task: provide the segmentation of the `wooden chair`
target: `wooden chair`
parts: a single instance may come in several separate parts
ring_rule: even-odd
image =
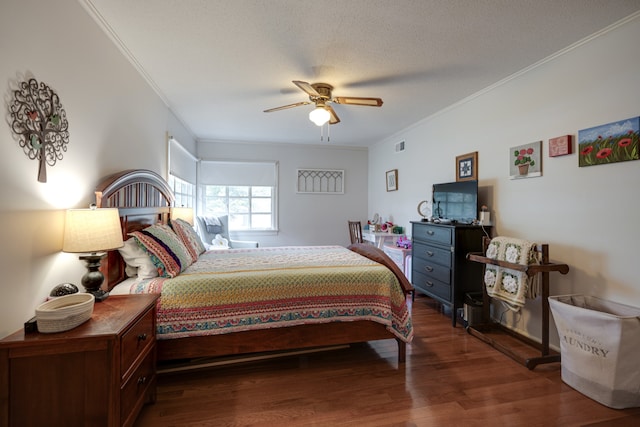
[[[348,221],[348,225],[351,243],[351,244],[358,243],[364,243],[363,238],[362,232],[361,223],[360,221]]]

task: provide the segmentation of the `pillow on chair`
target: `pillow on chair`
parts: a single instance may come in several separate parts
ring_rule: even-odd
[[[212,216],[197,216],[196,220],[197,222],[197,232],[201,239],[207,249],[211,246],[213,241],[218,233],[223,238],[229,240],[228,229],[228,215],[218,217]]]
[[[255,241],[243,241],[233,240],[229,237],[228,218],[227,214],[219,217],[209,216],[196,216],[197,228],[197,232],[208,251],[213,244],[213,239],[218,235],[227,240],[230,248],[256,248],[260,245]],[[220,228],[218,228],[218,223]]]

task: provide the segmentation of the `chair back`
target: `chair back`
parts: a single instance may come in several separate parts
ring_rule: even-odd
[[[363,243],[363,237],[362,233],[361,222],[359,221],[348,221],[348,225],[350,237],[351,244],[358,243]]]

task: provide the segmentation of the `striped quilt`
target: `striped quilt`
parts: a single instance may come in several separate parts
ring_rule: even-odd
[[[387,268],[341,246],[293,246],[268,248],[219,250],[204,252],[196,262],[175,278],[156,278],[133,284],[130,293],[160,293],[157,321],[158,340],[200,335],[205,335],[316,323],[368,320],[380,323],[401,340],[409,342],[413,335],[410,313],[404,294],[394,274]]]

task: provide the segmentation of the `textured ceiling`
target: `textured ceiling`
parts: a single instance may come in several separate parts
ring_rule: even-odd
[[[574,44],[639,10],[640,0],[257,0],[79,0],[140,71],[197,140],[261,141],[310,144],[320,143],[320,130],[308,120],[310,105],[264,114],[265,109],[307,100],[307,95],[292,84],[292,80],[329,83],[334,86],[333,96],[380,97],[385,101],[381,108],[332,104],[342,122],[331,127],[331,144],[364,146],[377,142]]]

